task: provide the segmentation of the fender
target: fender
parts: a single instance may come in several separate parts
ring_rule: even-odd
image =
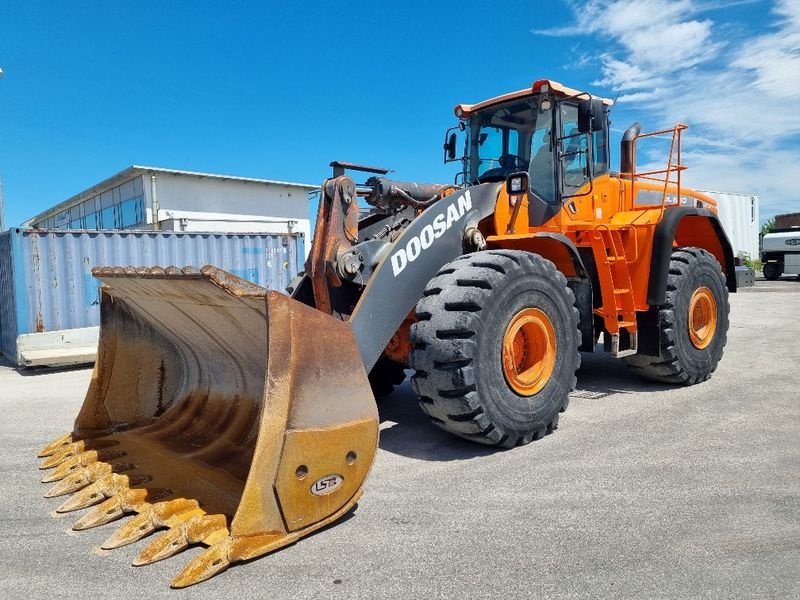
[[[536,253],[554,263],[557,269],[567,277],[568,285],[573,292],[579,312],[579,327],[582,337],[580,351],[594,352],[593,288],[596,284],[586,267],[575,244],[566,236],[560,233],[548,232],[538,232],[532,235],[527,235],[516,238],[512,236],[489,236],[487,240],[489,248],[512,248]]]
[[[428,208],[406,227],[373,272],[350,318],[350,323],[367,372],[371,370],[389,341],[421,297],[426,286],[444,264],[464,254],[465,231],[493,213],[501,184],[487,183],[459,191],[443,198]]]
[[[587,279],[590,277],[575,245],[569,238],[564,235],[559,233],[543,232],[534,233],[533,239],[542,241],[547,240],[552,240],[561,246],[561,250],[566,251],[572,264],[574,271],[574,276]],[[573,274],[565,270],[564,274],[567,276],[573,276]],[[554,261],[558,265],[561,261]]]
[[[661,306],[666,300],[666,287],[669,270],[670,259],[677,230],[683,218],[688,217],[702,217],[708,219],[715,233],[724,257],[723,266],[725,272],[727,289],[733,294],[737,290],[734,259],[731,245],[716,214],[705,208],[687,207],[666,208],[662,219],[655,228],[651,260],[647,302],[651,306]]]
[[[557,265],[568,278],[568,286],[573,292],[579,315],[579,329],[581,333],[581,342],[579,350],[583,352],[594,352],[595,341],[594,332],[593,299],[593,282],[580,256],[577,248],[571,240],[563,234],[544,232],[540,232],[534,235],[534,239],[541,240],[547,239],[560,244],[569,256],[574,270],[574,276]]]

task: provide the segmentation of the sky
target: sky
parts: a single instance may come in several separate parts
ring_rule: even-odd
[[[762,221],[777,213],[800,211],[800,192],[795,181],[800,169],[800,0],[596,0],[415,2],[329,1],[305,2],[158,2],[7,0],[0,8],[0,176],[3,185],[6,227],[14,226],[133,164],[318,184],[330,173],[329,161],[340,160],[390,168],[395,179],[431,182],[452,182],[457,166],[441,164],[444,131],[456,123],[452,107],[530,86],[535,79],[548,78],[617,101],[612,111],[612,167],[618,167],[620,134],[635,120],[649,131],[687,123],[683,146],[686,184],[699,189],[759,194]],[[656,145],[645,156],[654,163],[666,163],[666,149]]]

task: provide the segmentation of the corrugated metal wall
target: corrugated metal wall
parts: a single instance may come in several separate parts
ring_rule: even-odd
[[[15,349],[17,335],[16,310],[14,293],[15,289],[12,266],[11,235],[0,233],[0,352],[7,348]]]
[[[0,235],[0,304],[2,352],[10,356],[15,352],[17,336],[23,334],[95,326],[99,324],[98,282],[90,275],[93,266],[198,266],[212,264],[264,287],[283,291],[302,266],[304,258],[304,239],[302,235],[265,234],[195,233],[123,231],[94,231],[34,230],[14,229]]]

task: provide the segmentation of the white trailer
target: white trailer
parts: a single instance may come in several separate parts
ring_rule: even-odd
[[[765,235],[763,239],[763,249],[762,256],[764,277],[769,280],[774,280],[785,274],[793,274],[800,275],[800,227],[776,231]]]
[[[718,209],[718,215],[722,225],[731,243],[734,255],[746,254],[750,258],[755,260],[759,255],[759,197],[753,194],[728,192],[697,190],[717,201]]]

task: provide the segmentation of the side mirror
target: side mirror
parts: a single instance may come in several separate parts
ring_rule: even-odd
[[[527,193],[529,186],[529,177],[528,173],[524,171],[521,171],[510,174],[506,179],[505,186],[506,184],[506,191],[509,196],[518,196]]]
[[[455,160],[456,156],[456,143],[457,137],[455,132],[450,134],[445,147],[448,160]]]
[[[445,141],[443,145],[444,155],[444,164],[457,160],[458,160],[456,156],[457,151],[458,131],[462,127],[456,126],[447,130],[445,134]]]
[[[602,100],[597,98],[592,98],[581,100],[578,105],[578,131],[581,133],[589,133],[597,131],[601,131],[605,129],[605,108]]]

